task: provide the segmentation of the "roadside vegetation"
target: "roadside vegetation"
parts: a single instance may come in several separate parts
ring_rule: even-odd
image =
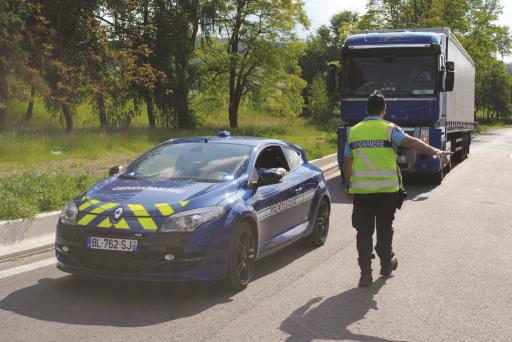
[[[9,195],[0,196],[0,218],[25,217],[47,208],[38,204],[41,192],[50,190],[42,183],[57,184],[65,178],[66,189],[57,187],[51,207],[61,206],[70,195],[84,189],[89,182],[106,176],[109,167],[119,164],[125,165],[137,155],[164,140],[190,135],[211,135],[228,128],[233,134],[272,137],[290,141],[303,147],[311,160],[336,151],[336,128],[339,124],[339,93],[329,91],[338,80],[326,77],[329,68],[341,68],[341,47],[347,36],[360,30],[449,27],[473,58],[476,65],[476,106],[481,129],[509,123],[512,112],[512,67],[504,64],[501,59],[511,53],[512,41],[508,27],[498,25],[497,20],[502,11],[500,0],[369,0],[364,14],[346,11],[334,14],[329,24],[319,27],[306,38],[298,38],[296,28],[310,28],[302,0],[250,1],[231,0],[167,1],[130,0],[120,1],[0,0],[0,170],[1,194],[10,186]],[[17,184],[27,186],[26,191],[15,191]],[[24,184],[20,174],[31,180]]]
[[[36,171],[28,171],[17,175],[0,178],[0,219],[32,218],[37,213],[57,210],[62,208],[69,200],[94,183],[93,177],[86,175],[75,176],[63,173],[55,174],[50,174],[40,173]]]

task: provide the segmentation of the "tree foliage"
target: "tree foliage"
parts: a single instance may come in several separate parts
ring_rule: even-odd
[[[46,107],[60,119],[68,131],[73,130],[76,106],[86,101],[92,102],[97,123],[103,128],[126,127],[146,108],[149,127],[157,126],[190,128],[196,125],[194,109],[213,112],[222,107],[228,112],[230,127],[239,126],[239,109],[242,103],[278,115],[297,115],[303,108],[312,113],[321,113],[321,80],[324,76],[333,62],[339,62],[341,47],[347,36],[359,30],[395,28],[449,27],[474,59],[477,71],[476,106],[490,117],[503,117],[511,114],[511,81],[504,64],[499,61],[512,52],[512,39],[508,28],[496,22],[502,10],[499,0],[369,0],[365,14],[343,11],[333,15],[329,24],[319,28],[304,41],[295,36],[296,25],[308,26],[302,0],[294,0],[0,0],[0,129],[6,128],[8,122],[7,103],[12,97],[27,102],[26,116],[16,124],[22,125],[31,120],[35,96],[44,98]],[[336,106],[337,94],[327,94],[329,112]]]

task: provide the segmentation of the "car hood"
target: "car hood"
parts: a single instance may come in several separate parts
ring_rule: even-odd
[[[125,229],[148,231],[156,231],[161,224],[170,216],[186,210],[217,205],[226,196],[236,190],[238,182],[211,183],[188,180],[133,180],[123,179],[113,176],[96,184],[80,197],[76,199],[79,208],[78,225],[100,228]]]

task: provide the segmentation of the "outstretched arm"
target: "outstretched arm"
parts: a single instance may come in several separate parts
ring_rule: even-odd
[[[443,162],[443,166],[449,163],[448,155],[452,154],[449,152],[442,151],[431,146],[416,138],[406,135],[400,144],[400,146],[410,149],[414,150],[422,154],[436,156]]]

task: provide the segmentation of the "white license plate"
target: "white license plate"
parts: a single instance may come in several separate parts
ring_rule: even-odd
[[[138,240],[128,239],[105,238],[101,237],[88,237],[87,242],[87,246],[91,249],[110,250],[117,251],[136,252],[138,249]]]

